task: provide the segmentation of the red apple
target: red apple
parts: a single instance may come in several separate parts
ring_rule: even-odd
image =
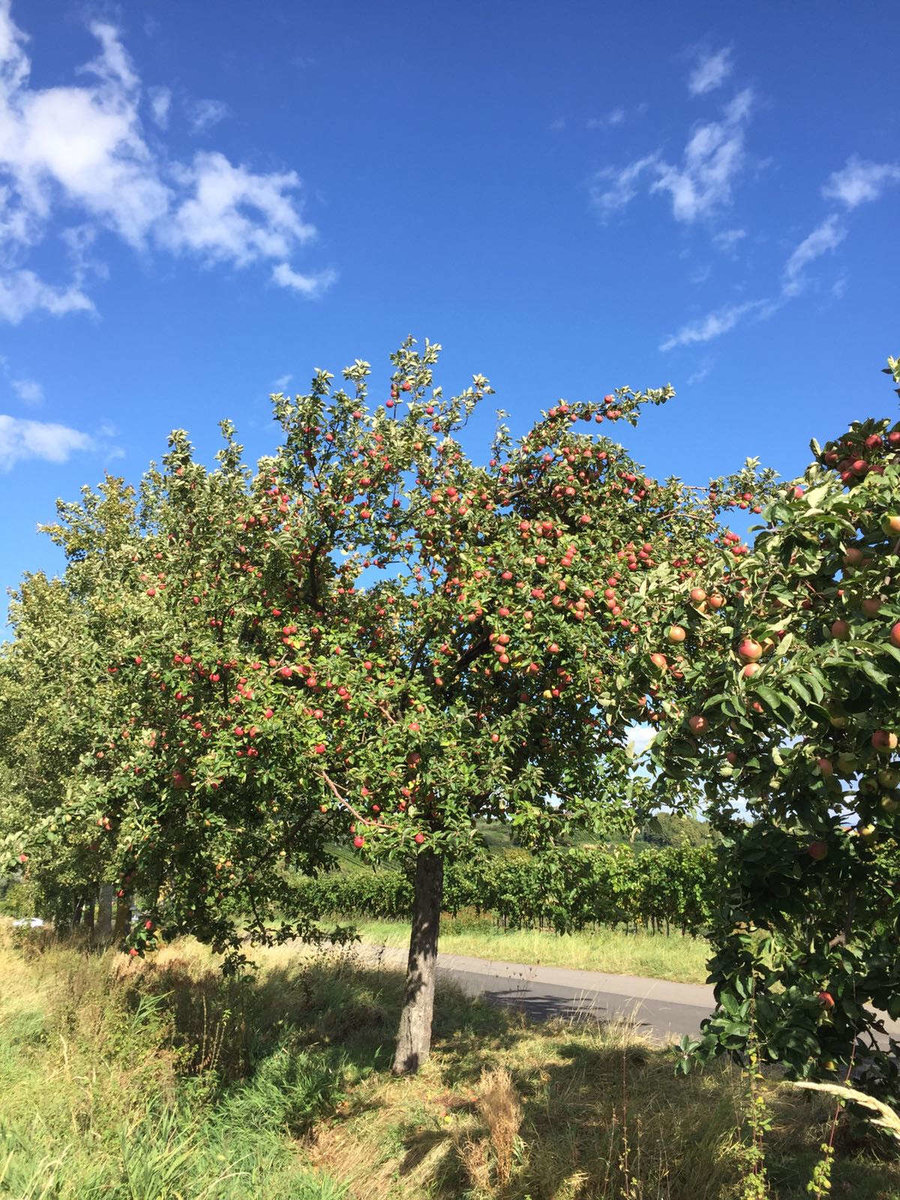
[[[890,632],[889,639],[891,643],[894,647],[900,648],[900,622],[895,623]]]
[[[817,994],[817,998],[824,1007],[828,1009],[834,1008],[835,1004],[834,999],[830,993],[826,991],[821,991]]]
[[[688,723],[690,728],[693,733],[699,735],[705,733],[708,728],[708,721],[703,715],[695,715],[690,717]]]
[[[812,841],[808,847],[808,855],[816,861],[820,861],[826,858],[828,854],[828,847],[826,843],[822,841]]]
[[[757,662],[763,653],[763,648],[761,644],[747,635],[739,644],[737,653],[745,662],[752,663]]]
[[[836,640],[847,640],[850,635],[850,628],[849,623],[842,619],[838,619],[833,622],[830,628],[831,637]]]
[[[353,839],[353,846],[358,849],[362,848],[365,844],[365,839],[358,835]]]
[[[873,749],[878,753],[888,755],[898,747],[898,735],[892,732],[883,730],[876,730],[871,737],[871,744]]]
[[[669,628],[667,636],[669,642],[673,644],[679,644],[684,642],[686,637],[686,630],[679,625],[674,625]]]

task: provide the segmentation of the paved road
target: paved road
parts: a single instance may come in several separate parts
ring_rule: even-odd
[[[713,1006],[712,987],[562,968],[533,966],[442,953],[439,959],[438,975],[455,982],[468,995],[485,997],[492,1002],[518,1007],[537,1020],[558,1017],[608,1020],[625,1018],[633,1021],[641,1032],[660,1040],[698,1033],[701,1020],[708,1016]],[[392,967],[405,965],[407,952],[393,948],[366,946],[360,948],[367,958],[374,957]]]

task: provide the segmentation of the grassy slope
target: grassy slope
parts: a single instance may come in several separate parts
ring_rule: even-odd
[[[0,931],[0,1195],[22,1200],[329,1200],[488,1200],[657,1200],[722,1200],[746,1172],[739,1125],[745,1098],[741,1075],[723,1068],[676,1080],[668,1052],[643,1044],[625,1030],[567,1024],[536,1026],[446,990],[439,999],[434,1055],[415,1079],[395,1079],[387,1071],[402,982],[397,973],[364,968],[346,956],[314,957],[288,947],[262,954],[259,977],[248,983],[223,983],[205,951],[182,942],[144,963],[30,940],[22,952]],[[778,1200],[800,1200],[827,1124],[828,1108],[782,1088],[774,1097],[775,1125],[768,1141],[770,1171]],[[840,1133],[834,1193],[862,1200],[889,1200],[900,1195],[900,1169],[868,1159]]]
[[[707,978],[706,962],[711,952],[707,941],[674,934],[631,933],[610,928],[560,935],[548,931],[526,930],[503,930],[488,918],[444,916],[441,927],[440,947],[443,952],[521,963],[565,967],[702,984]],[[409,940],[409,926],[400,922],[357,920],[353,921],[365,941],[382,945],[406,947]]]

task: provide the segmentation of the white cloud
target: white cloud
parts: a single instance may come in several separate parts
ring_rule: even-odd
[[[730,252],[748,235],[744,229],[731,229],[722,231],[713,236],[712,240],[714,245],[723,252]]]
[[[220,152],[197,153],[191,167],[178,169],[178,177],[182,187],[190,193],[175,210],[159,236],[174,249],[195,251],[211,261],[229,261],[240,267],[263,258],[282,258],[290,253],[295,244],[303,244],[314,239],[317,230],[311,225],[303,222],[289,192],[298,188],[301,182],[295,173],[259,175],[234,165]]]
[[[751,89],[744,89],[725,109],[722,120],[703,124],[696,128],[688,142],[680,166],[662,165],[651,191],[666,191],[671,195],[675,220],[691,222],[729,204],[732,198],[732,185],[744,164],[744,129],[752,108],[753,99]]]
[[[281,376],[272,382],[275,392],[281,392],[288,387],[292,380],[293,375],[289,373]]]
[[[862,160],[855,156],[850,158],[842,169],[832,174],[822,188],[825,198],[838,200],[851,209],[862,203],[878,199],[887,186],[900,183],[900,164],[883,163],[879,164]]]
[[[705,343],[730,331],[745,317],[754,312],[767,316],[768,301],[752,301],[737,305],[729,306],[710,313],[696,322],[687,324],[674,334],[667,337],[660,346],[660,351],[667,351],[678,346]]]
[[[39,309],[57,314],[93,308],[83,289],[85,274],[95,266],[87,261],[86,251],[104,231],[143,251],[157,247],[196,256],[206,263],[225,262],[242,268],[266,260],[285,263],[296,249],[312,240],[316,229],[301,217],[298,195],[299,179],[294,172],[256,173],[216,152],[199,154],[188,165],[168,158],[164,150],[146,140],[141,115],[144,96],[141,81],[113,25],[95,21],[89,28],[99,44],[99,54],[79,72],[79,84],[44,88],[31,86],[25,34],[11,21],[10,0],[0,0],[0,255],[18,265],[28,252],[58,230],[57,217],[76,227],[61,231],[74,261],[72,284],[56,288],[24,268],[0,275],[0,318],[16,321]],[[152,88],[146,93],[153,120],[164,129],[172,100],[167,88]],[[195,108],[194,127],[207,129],[225,114],[219,101],[201,101]]]
[[[651,177],[650,192],[666,192],[671,196],[674,219],[689,223],[712,214],[731,203],[734,183],[745,163],[745,129],[753,107],[753,95],[751,89],[744,89],[724,109],[720,120],[697,125],[685,146],[681,162],[677,165],[666,162],[659,153],[642,157],[620,169],[603,169],[594,176],[590,191],[592,202],[604,218],[626,207],[637,194],[643,178]]]
[[[595,175],[590,191],[592,204],[600,211],[602,216],[607,217],[626,207],[637,194],[639,181],[647,170],[656,168],[659,161],[657,155],[649,155],[633,162],[620,170],[607,168],[600,171]]]
[[[725,48],[714,53],[702,54],[688,81],[688,90],[692,96],[702,95],[722,85],[726,78],[732,73],[733,67],[730,48]]]
[[[714,364],[714,360],[707,357],[687,379],[687,385],[698,385],[706,379],[712,371]]]
[[[286,263],[280,263],[275,266],[272,273],[272,280],[280,286],[296,291],[305,296],[313,298],[319,295],[336,281],[338,275],[332,270],[325,270],[312,275],[302,274],[295,271]]]
[[[11,379],[10,384],[17,397],[25,404],[31,406],[36,406],[42,404],[44,397],[43,385],[32,379],[23,378],[21,379]]]
[[[593,130],[618,126],[624,122],[626,118],[626,110],[622,107],[616,107],[600,117],[589,118],[586,122],[586,129]]]
[[[94,306],[90,299],[75,285],[65,288],[57,288],[42,281],[31,270],[21,269],[0,276],[0,317],[16,325],[31,313],[42,311],[58,316],[81,311],[94,311]]]
[[[5,414],[0,414],[0,470],[7,471],[18,462],[27,459],[38,459],[54,463],[64,463],[73,452],[89,450],[94,446],[93,439],[87,434],[60,424],[39,422],[19,419]]]
[[[842,242],[846,235],[846,231],[841,225],[837,216],[833,214],[828,217],[799,244],[788,259],[784,269],[784,281],[783,285],[785,294],[791,296],[798,294],[804,286],[803,272],[809,264],[826,253],[833,250]]]
[[[196,134],[200,134],[213,127],[227,117],[230,113],[229,105],[221,101],[212,99],[202,99],[193,103],[190,107],[188,115],[192,132]]]
[[[168,87],[159,86],[148,88],[148,94],[153,120],[162,129],[167,129],[172,99],[172,93]]]
[[[652,726],[644,724],[633,724],[628,731],[628,741],[635,758],[645,753],[653,742],[656,736],[656,732]]]

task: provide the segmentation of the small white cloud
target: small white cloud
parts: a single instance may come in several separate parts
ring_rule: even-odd
[[[688,80],[688,89],[692,97],[705,94],[720,86],[732,74],[733,67],[730,48],[725,48],[715,52],[701,55]]]
[[[284,374],[273,381],[273,390],[277,393],[283,392],[288,387],[292,380],[293,376],[292,374]]]
[[[635,757],[644,754],[653,742],[656,736],[656,732],[652,726],[643,724],[635,724],[628,730],[628,742]]]
[[[85,312],[94,311],[93,303],[78,287],[56,288],[42,281],[30,270],[22,269],[0,277],[0,317],[16,325],[33,312],[42,311],[58,316],[80,311]]]
[[[566,119],[562,117],[558,117],[551,121],[549,125],[550,132],[560,132],[565,130],[567,124]]]
[[[730,252],[748,235],[744,229],[732,229],[722,231],[713,236],[712,240],[714,245],[722,252]]]
[[[231,110],[225,102],[212,99],[202,99],[193,103],[189,108],[188,117],[191,127],[191,131],[195,134],[200,134],[215,126],[229,115]]]
[[[692,386],[697,385],[704,381],[711,374],[714,364],[712,357],[704,360],[692,374],[687,379],[687,384]]]
[[[273,281],[280,286],[290,289],[310,298],[314,298],[318,296],[335,282],[337,278],[336,272],[329,269],[313,274],[304,274],[296,272],[286,263],[280,263],[273,268],[272,277]]]
[[[604,115],[597,117],[589,118],[586,122],[586,128],[589,130],[594,130],[618,126],[624,122],[626,118],[626,110],[622,107],[616,107]]]
[[[38,406],[43,402],[44,396],[43,388],[40,383],[32,379],[10,379],[10,384],[17,397],[25,404],[31,406]]]
[[[686,146],[680,166],[663,165],[651,191],[666,191],[671,195],[675,220],[690,222],[728,205],[732,199],[732,186],[744,163],[744,128],[751,112],[753,97],[750,89],[745,89],[726,107],[722,120],[703,124],[696,128]]]
[[[19,461],[37,459],[54,463],[65,463],[73,452],[91,450],[94,445],[93,439],[87,434],[60,424],[39,422],[19,419],[5,414],[0,414],[0,470],[8,471]]]
[[[605,218],[625,208],[637,194],[644,178],[651,178],[649,193],[666,192],[671,198],[674,219],[689,223],[710,215],[732,203],[734,183],[745,165],[745,131],[754,103],[752,89],[744,89],[724,108],[721,119],[696,126],[685,147],[680,164],[668,163],[657,153],[640,158],[620,169],[606,168],[596,173],[590,187],[591,202]]]
[[[172,99],[171,91],[168,87],[159,86],[149,88],[148,93],[153,121],[162,129],[167,129]]]
[[[710,341],[730,331],[749,314],[763,310],[767,305],[767,301],[753,301],[738,305],[729,306],[714,312],[695,322],[685,325],[676,333],[667,337],[660,346],[660,351],[667,351],[678,346],[703,343]]]
[[[625,208],[637,194],[641,178],[648,170],[657,168],[658,156],[654,154],[639,159],[619,170],[608,168],[598,171],[590,188],[591,201],[604,219]]]
[[[833,214],[827,218],[799,244],[788,259],[784,269],[784,293],[790,296],[798,294],[804,286],[803,272],[809,264],[826,253],[834,250],[845,239],[846,231],[841,225],[837,216]]]
[[[175,250],[191,250],[211,261],[224,261],[243,266],[261,259],[287,257],[296,244],[304,244],[316,238],[315,227],[302,221],[290,193],[299,187],[300,181],[295,172],[260,175],[234,165],[220,152],[197,153],[191,167],[179,169],[179,181],[192,192],[175,210],[169,223],[159,231],[159,237]]]
[[[866,162],[855,156],[848,160],[844,167],[830,176],[821,190],[826,198],[838,200],[851,209],[865,202],[877,200],[886,188],[900,182],[900,164]]]

